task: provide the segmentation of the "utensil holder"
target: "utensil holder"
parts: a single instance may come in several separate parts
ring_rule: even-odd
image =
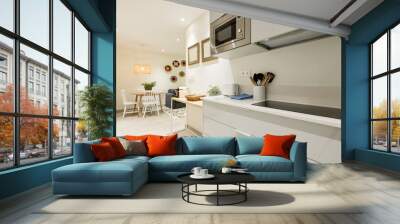
[[[254,86],[253,91],[253,97],[254,101],[262,101],[266,99],[266,87],[264,86]]]

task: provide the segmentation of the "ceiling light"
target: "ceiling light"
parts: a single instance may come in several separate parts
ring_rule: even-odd
[[[180,38],[179,37],[175,40],[178,42],[180,42]]]
[[[180,18],[181,23],[182,22],[185,22],[185,18]]]
[[[165,51],[165,49],[161,49],[161,52],[164,53]]]

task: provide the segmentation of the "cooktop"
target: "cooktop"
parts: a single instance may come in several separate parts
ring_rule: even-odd
[[[271,108],[276,109],[289,111],[307,114],[326,117],[338,119],[341,119],[341,109],[328,107],[324,107],[308,105],[291,103],[275,101],[264,101],[257,103],[256,103],[252,105]]]

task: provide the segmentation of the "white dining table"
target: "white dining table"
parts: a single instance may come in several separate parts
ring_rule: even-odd
[[[146,92],[145,90],[139,90],[129,93],[135,97],[135,102],[138,102],[138,105],[142,105],[142,99]],[[158,96],[160,106],[160,110],[163,111],[162,102],[162,96],[165,95],[165,92],[161,91],[152,91],[154,94]],[[134,109],[136,109],[136,105],[135,104]]]

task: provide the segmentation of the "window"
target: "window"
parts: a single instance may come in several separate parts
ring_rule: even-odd
[[[20,0],[20,28],[21,36],[43,47],[48,49],[49,47],[49,0],[34,0],[36,1],[28,0]]]
[[[89,33],[79,20],[76,17],[75,20],[75,63],[86,69],[89,69]]]
[[[400,25],[398,25],[391,29],[390,29],[371,44],[370,48],[371,54],[371,138],[371,149],[396,153],[400,153]]]
[[[33,94],[34,92],[34,83],[31,81],[29,81],[28,84],[28,90],[29,94]]]
[[[72,17],[72,12],[59,0],[53,0],[53,38],[54,52],[67,59],[71,60],[72,46],[72,25],[71,21]]]
[[[13,121],[13,117],[11,116],[6,116],[0,115],[0,137],[1,135],[0,142],[0,170],[3,169],[9,168],[14,166],[14,161],[13,140],[14,136],[13,132],[14,126]]]
[[[59,120],[53,120],[53,142],[54,148],[53,153],[53,157],[58,157],[62,156],[69,155],[72,153],[72,121],[70,120],[61,120],[57,119]]]
[[[14,47],[13,40],[5,36],[0,33],[0,112],[14,112],[14,88],[13,77],[14,75],[12,67],[10,63],[11,63],[13,56]],[[1,13],[3,9],[0,9]],[[0,19],[1,21],[1,14]]]
[[[54,78],[53,85],[54,96],[53,105],[53,113],[54,115],[58,115],[64,117],[72,117],[72,98],[70,97],[72,94],[71,90],[67,89],[64,88],[65,83],[71,83],[72,85],[72,70],[71,66],[65,64],[59,61],[54,59],[53,62],[53,80]],[[60,108],[62,106],[64,106],[68,109],[63,112],[62,112]],[[69,99],[66,103],[64,100],[64,96],[69,96]],[[59,96],[61,101],[61,105],[59,100],[58,102],[58,98]]]
[[[84,122],[79,121],[80,108],[73,105],[79,105],[79,92],[90,84],[90,32],[65,2],[61,0],[0,0],[0,133],[0,170],[8,169],[72,155],[74,142],[87,139],[87,130]],[[18,81],[18,88],[15,88],[15,77]],[[14,2],[18,3],[19,7],[14,7]],[[14,20],[20,22],[14,24]],[[18,57],[19,61],[13,59]]]
[[[14,15],[14,0],[1,0],[0,3],[0,26],[11,31],[15,30],[14,29],[14,25],[13,21]]]
[[[80,94],[85,88],[85,87],[89,86],[89,75],[85,73],[78,70],[75,70],[75,111],[75,117],[79,117],[81,113],[80,103]]]

